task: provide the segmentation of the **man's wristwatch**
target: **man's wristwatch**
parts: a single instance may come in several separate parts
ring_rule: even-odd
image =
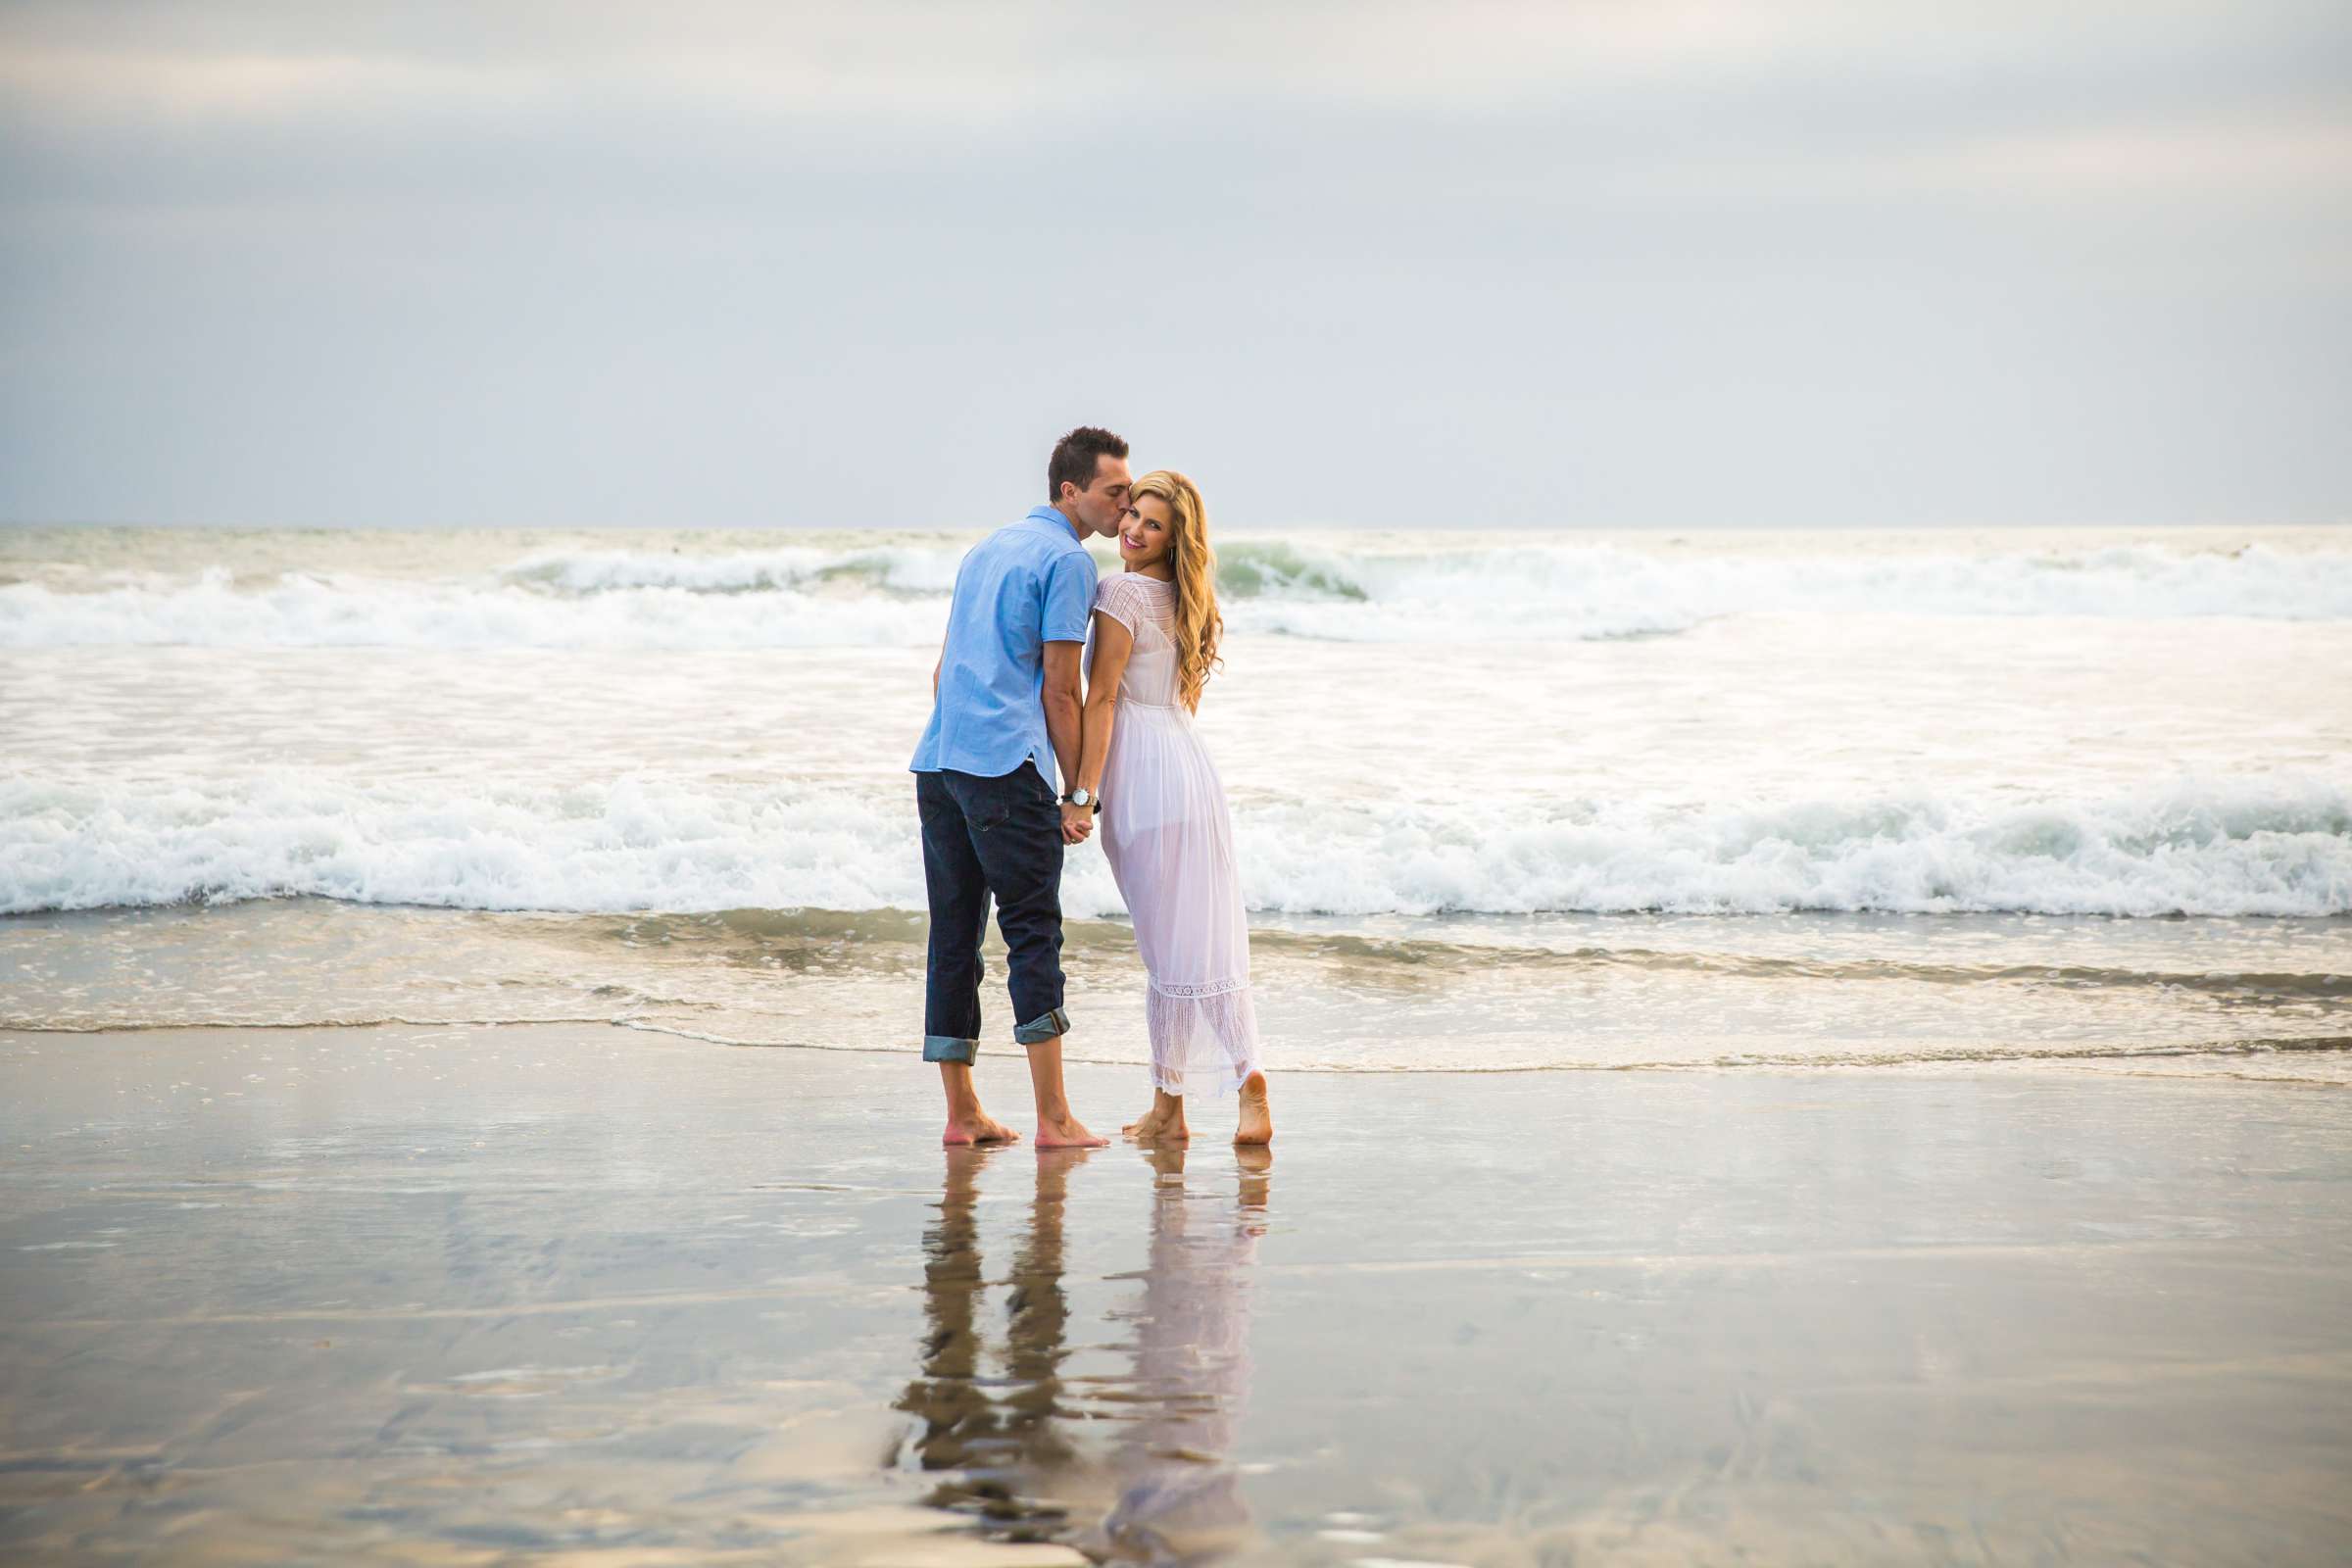
[[[1078,786],[1060,798],[1064,804],[1090,808],[1097,812],[1101,809],[1099,793]]]

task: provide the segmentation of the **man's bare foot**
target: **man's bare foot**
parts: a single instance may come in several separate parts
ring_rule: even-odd
[[[982,1112],[975,1111],[969,1118],[949,1120],[943,1139],[943,1147],[956,1147],[1000,1144],[1017,1142],[1020,1136],[1017,1132]]]
[[[1123,1127],[1122,1134],[1140,1142],[1182,1141],[1189,1139],[1189,1128],[1186,1122],[1183,1098],[1155,1089],[1153,1104],[1144,1117]]]
[[[1267,1082],[1262,1072],[1252,1072],[1241,1085],[1239,1121],[1234,1141],[1237,1146],[1262,1146],[1270,1143],[1273,1133]]]
[[[1094,1148],[1106,1146],[1110,1140],[1094,1134],[1073,1116],[1065,1116],[1056,1120],[1040,1119],[1036,1130],[1035,1147],[1040,1150],[1071,1148]]]

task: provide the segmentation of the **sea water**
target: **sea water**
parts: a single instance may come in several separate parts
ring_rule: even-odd
[[[1230,788],[1271,1066],[1349,1072],[1949,1063],[2352,1080],[2352,529],[1599,534],[1319,531],[1220,538],[1226,644],[1198,721]],[[948,592],[971,533],[60,530],[0,531],[0,1028],[584,1017],[735,1043],[911,1052],[920,1035],[923,888],[907,758],[923,722]],[[1142,1060],[1141,973],[1101,851],[1086,846],[1065,874],[1075,1056]],[[1012,1049],[992,976],[991,1049]]]

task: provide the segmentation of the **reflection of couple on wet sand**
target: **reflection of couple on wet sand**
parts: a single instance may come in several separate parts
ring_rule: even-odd
[[[1256,1240],[1265,1225],[1270,1152],[1243,1146],[1238,1204],[1186,1192],[1182,1145],[1162,1142],[1148,1153],[1155,1171],[1149,1262],[1135,1305],[1119,1314],[1135,1325],[1129,1376],[1065,1376],[1069,1308],[1063,1288],[1063,1216],[1070,1168],[1083,1154],[1039,1160],[1034,1203],[1011,1262],[1004,1344],[993,1356],[984,1337],[983,1297],[988,1288],[979,1237],[977,1178],[988,1150],[953,1148],[936,1220],[925,1230],[925,1340],[920,1370],[896,1406],[923,1423],[911,1439],[914,1461],[925,1471],[946,1472],[929,1500],[982,1517],[992,1533],[1012,1540],[1058,1539],[1101,1560],[1184,1561],[1236,1547],[1252,1523],[1228,1454],[1248,1384],[1248,1292]],[[1107,1451],[1087,1451],[1086,1433],[1112,1433]]]
[[[1145,972],[1154,1101],[1124,1132],[1154,1143],[1188,1138],[1187,1096],[1239,1091],[1237,1145],[1265,1145],[1273,1134],[1250,986],[1248,932],[1223,784],[1191,724],[1222,635],[1204,507],[1192,481],[1168,469],[1130,479],[1126,443],[1106,430],[1080,426],[1057,442],[1048,464],[1049,502],[974,546],[958,567],[930,718],[913,757],[930,919],[924,1058],[939,1063],[947,1102],[947,1145],[1008,1143],[1018,1136],[983,1110],[971,1075],[980,1030],[981,945],[992,897],[1007,951],[1014,1038],[1027,1048],[1042,1148],[1103,1145],[1072,1112],[1062,1082],[1063,988],[1059,885],[1065,847],[1084,842],[1101,820],[1103,850],[1132,917]],[[1116,537],[1125,570],[1099,584],[1086,537]],[[1064,793],[1047,784],[1049,753]],[[1083,695],[1080,660],[1092,649]]]

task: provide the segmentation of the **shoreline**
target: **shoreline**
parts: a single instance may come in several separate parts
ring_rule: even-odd
[[[1284,1077],[1349,1079],[1488,1078],[1600,1075],[1822,1074],[1886,1075],[1919,1078],[2044,1072],[2057,1076],[2181,1082],[2215,1081],[2329,1090],[2352,1088],[2352,1035],[2275,1037],[2131,1048],[1953,1046],[1884,1054],[1827,1056],[1740,1054],[1707,1059],[1465,1065],[1305,1064],[1282,1068]],[[733,1051],[800,1053],[877,1058],[906,1056],[904,1045],[829,1044],[798,1039],[757,1040],[730,1037],[665,1022],[579,1015],[575,1017],[368,1017],[273,1022],[228,1021],[29,1025],[0,1020],[0,1051],[15,1037],[94,1040],[157,1035],[355,1033],[375,1030],[608,1030]],[[2345,1062],[2341,1077],[2245,1072],[2222,1064],[2270,1056],[2305,1056]],[[1131,1070],[1142,1064],[1131,1058],[1068,1053],[1065,1064],[1110,1071]],[[978,1051],[980,1060],[1004,1062],[1016,1071],[1026,1056],[1019,1047],[984,1040]],[[2162,1072],[2154,1064],[2172,1062],[2206,1064],[2201,1072]]]
[[[2278,1078],[2352,1084],[2352,918],[2130,922],[2092,917],[1824,916],[1573,916],[1266,922],[1252,934],[1252,971],[1261,1027],[1287,1070],[1365,1077],[1442,1071],[1511,1074],[1673,1070],[2034,1071]],[[313,898],[12,917],[0,926],[0,1026],[92,1036],[95,1031],[194,1028],[610,1026],[722,1045],[896,1054],[921,988],[921,917],[893,911],[736,910],[705,915],[560,915],[363,905]],[[1123,1065],[1148,1059],[1139,967],[1129,927],[1108,920],[1065,924],[1072,1060]],[[997,1019],[983,1028],[984,1054],[1018,1059]]]

